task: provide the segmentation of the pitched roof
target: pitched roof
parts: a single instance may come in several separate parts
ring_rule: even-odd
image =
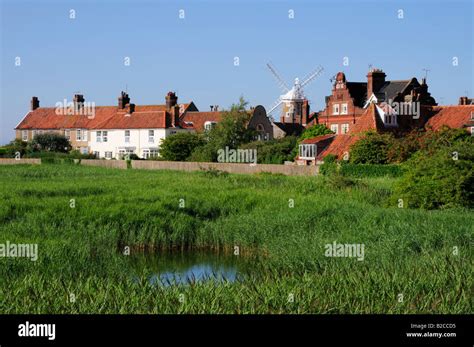
[[[94,110],[94,115],[77,115],[58,114],[55,108],[38,108],[28,113],[15,129],[71,129],[75,128],[98,129],[113,129],[136,128],[166,128],[166,112],[162,110],[162,105],[146,105],[142,106],[136,106],[134,112],[128,116],[126,111],[115,106],[96,106]]]
[[[115,106],[95,106],[94,110],[95,114],[93,118],[86,115],[66,115],[56,114],[56,107],[41,107],[27,113],[27,114],[15,129],[72,129],[76,128],[105,129],[146,128],[166,128],[166,105],[135,105],[135,109],[131,116],[124,116],[128,112]],[[180,108],[180,114],[185,114],[192,104],[194,110],[195,105],[191,102],[189,103],[179,104]]]
[[[386,81],[379,90],[375,91],[375,93],[378,99],[383,101],[387,101],[390,99],[394,100],[393,99],[397,96],[399,92],[403,92],[406,88],[413,80],[414,79],[409,79],[411,80],[400,80]]]
[[[318,136],[308,139],[303,140],[301,143],[304,144],[315,144],[322,141],[332,138],[336,136],[336,134],[325,134],[327,135],[322,135]]]
[[[329,146],[318,155],[318,157],[323,157],[329,154],[335,155],[339,158],[343,156],[345,152],[349,152],[350,146],[362,137],[365,132],[373,130],[379,131],[384,129],[383,123],[377,110],[375,104],[371,103],[353,126],[352,126],[347,134],[336,135],[334,139]]]
[[[222,111],[214,111],[204,112],[188,111],[181,117],[180,122],[181,126],[185,128],[193,128],[199,131],[204,131],[204,124],[209,121],[210,122],[220,122],[222,119]]]
[[[436,131],[440,129],[443,126],[447,126],[451,128],[462,128],[466,126],[474,126],[474,121],[471,120],[471,114],[474,114],[474,105],[455,105],[451,106],[436,106],[432,107],[432,112],[435,114],[428,121],[425,126],[427,128],[431,128]]]

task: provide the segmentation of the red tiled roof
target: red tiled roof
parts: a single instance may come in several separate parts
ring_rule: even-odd
[[[347,134],[336,135],[334,139],[329,146],[318,155],[319,158],[325,157],[326,155],[331,154],[336,155],[339,159],[347,152],[349,152],[350,146],[356,142],[365,132],[373,130],[377,131],[384,129],[383,123],[376,109],[375,104],[370,104],[363,114],[359,118],[353,126],[352,126]]]
[[[166,105],[135,105],[135,111],[130,115],[126,115],[127,111],[114,106],[96,106],[94,110],[95,114],[94,117],[85,115],[62,115],[56,113],[56,107],[46,108],[41,107],[28,113],[15,129],[64,129],[75,128],[98,129],[153,128],[166,128]],[[185,109],[191,104],[185,104]]]
[[[329,134],[325,135],[322,135],[318,136],[308,139],[303,140],[301,143],[304,144],[315,144],[319,142],[323,141],[336,136],[335,134]]]
[[[433,113],[435,113],[428,121],[425,126],[426,128],[430,128],[435,131],[440,129],[443,126],[447,126],[451,128],[462,128],[468,125],[474,126],[474,122],[471,119],[471,113],[474,112],[474,105],[456,105],[452,106],[434,106],[432,109]]]
[[[190,111],[185,113],[183,117],[180,120],[182,127],[187,128],[193,128],[198,131],[203,131],[205,122],[209,121],[216,122],[220,122],[222,118],[222,111],[197,112],[193,111]]]

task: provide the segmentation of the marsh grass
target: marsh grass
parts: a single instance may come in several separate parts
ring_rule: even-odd
[[[0,313],[472,313],[473,264],[472,249],[474,217],[471,210],[428,211],[401,209],[386,202],[397,179],[388,177],[353,179],[349,185],[333,186],[323,177],[290,177],[275,175],[223,175],[204,172],[191,173],[167,171],[121,170],[70,165],[0,166],[0,242],[39,243],[39,259],[35,262],[26,259],[0,258]],[[133,253],[149,251],[155,252],[204,250],[217,253],[231,253],[237,245],[242,257],[248,258],[253,270],[242,281],[218,284],[205,282],[159,288],[148,283],[149,270],[145,269],[136,282],[131,279],[131,261],[120,250],[129,245]],[[334,241],[345,243],[362,243],[366,246],[364,262],[349,258],[328,258],[324,256],[324,245]],[[73,304],[68,300],[71,292],[78,298]],[[397,294],[403,294],[404,302],[398,302]],[[290,294],[294,294],[295,302],[287,301]],[[294,208],[289,208],[289,198],[294,200]],[[453,247],[458,247],[459,255],[453,255]],[[70,199],[75,199],[75,208],[70,207]],[[180,294],[184,295],[184,302],[179,302]],[[184,199],[184,207],[180,207],[180,199]]]

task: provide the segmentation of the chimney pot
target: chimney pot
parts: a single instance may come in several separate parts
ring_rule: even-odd
[[[123,109],[127,106],[126,105],[130,103],[130,98],[128,94],[123,91],[122,90],[121,95],[118,99],[118,105],[119,109]]]

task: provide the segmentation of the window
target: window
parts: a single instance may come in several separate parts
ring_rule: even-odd
[[[110,151],[106,151],[105,154],[105,158],[108,159],[112,159],[112,152]]]
[[[82,133],[83,137],[83,141],[87,141],[88,139],[88,132],[87,130],[83,130],[83,135]]]
[[[147,159],[150,158],[158,157],[158,149],[144,149],[143,152],[143,158]]]
[[[22,140],[24,141],[28,141],[28,131],[26,130],[22,130]]]
[[[89,153],[88,148],[89,147],[81,147],[80,150],[81,153],[85,155],[87,155]]]
[[[315,159],[316,155],[316,145],[314,144],[300,144],[299,147],[299,158],[308,160]]]
[[[338,134],[338,124],[331,124],[330,128],[331,130],[332,131],[336,134]]]
[[[102,132],[100,131],[96,131],[96,142],[102,142]]]
[[[346,124],[342,124],[341,127],[341,134],[345,134],[348,133],[349,129],[349,124],[345,123]]]
[[[218,122],[210,121],[206,121],[204,124],[204,128],[206,131],[210,131],[213,127],[214,128],[217,123]]]
[[[341,106],[341,114],[348,114],[348,107],[347,103],[343,103]]]
[[[339,104],[334,104],[333,107],[333,115],[339,115]]]
[[[124,139],[125,143],[129,143],[130,141],[130,130],[125,130],[124,135]]]
[[[32,130],[32,136],[33,140],[34,138],[37,134],[37,131],[36,130]]]
[[[67,140],[70,140],[70,130],[65,130],[65,136]]]
[[[81,129],[77,129],[76,132],[76,141],[82,141],[82,133]]]
[[[102,140],[103,142],[107,142],[108,140],[108,131],[102,131]]]
[[[149,130],[148,133],[148,142],[150,143],[154,143],[154,130]]]
[[[95,157],[95,158],[99,158],[100,156],[100,152],[98,151],[94,151],[93,153]]]

